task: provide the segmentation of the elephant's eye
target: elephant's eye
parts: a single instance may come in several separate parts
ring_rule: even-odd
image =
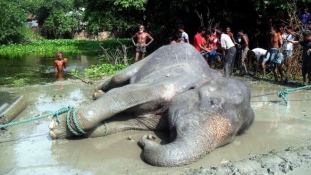
[[[213,105],[215,104],[214,100],[210,100],[210,105],[214,106]]]

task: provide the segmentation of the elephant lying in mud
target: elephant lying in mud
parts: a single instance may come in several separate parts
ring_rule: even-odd
[[[85,132],[85,137],[100,137],[128,130],[146,130],[165,131],[170,134],[171,143],[164,145],[157,144],[150,135],[143,136],[139,142],[142,148],[145,161],[152,165],[161,166],[177,166],[191,163],[203,157],[216,148],[232,142],[235,136],[240,134],[252,124],[255,115],[250,105],[250,91],[244,83],[232,78],[223,78],[219,72],[210,68],[204,59],[194,47],[188,44],[175,44],[161,47],[144,59],[119,72],[98,86],[98,92],[106,93],[95,93],[96,100],[87,106],[77,109],[75,123],[71,113],[69,124],[76,132]],[[49,125],[51,139],[67,138],[74,136],[66,124],[66,114],[61,114],[59,124],[54,117]],[[123,118],[128,120],[117,120],[117,116]]]

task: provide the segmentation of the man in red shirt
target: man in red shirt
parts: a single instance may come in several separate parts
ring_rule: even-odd
[[[200,53],[201,49],[200,44],[201,46],[203,36],[206,30],[206,28],[202,26],[201,26],[197,32],[198,33],[194,36],[194,40],[193,45]]]

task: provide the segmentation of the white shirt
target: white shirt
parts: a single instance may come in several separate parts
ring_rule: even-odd
[[[186,32],[182,32],[182,41],[186,43],[187,41],[188,40],[189,40],[188,34]]]
[[[283,40],[295,41],[294,40],[294,36],[290,34],[285,33],[283,34],[282,35]],[[284,42],[283,45],[283,49],[286,50],[293,50],[293,44],[289,42]]]
[[[263,57],[267,52],[267,50],[260,48],[256,48],[252,50],[254,52],[257,59],[258,61],[262,55]]]
[[[221,44],[221,46],[226,49],[228,49],[235,46],[230,37],[228,36],[230,35],[225,34],[221,34],[221,40],[220,38]]]

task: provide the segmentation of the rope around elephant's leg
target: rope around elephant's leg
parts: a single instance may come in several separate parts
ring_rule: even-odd
[[[87,133],[83,130],[82,129],[77,122],[76,117],[76,108],[74,108],[70,107],[70,110],[67,112],[66,119],[67,126],[71,132],[75,135],[82,135]],[[70,114],[72,111],[72,120],[75,126],[78,130],[81,133],[76,132],[70,124]]]
[[[19,121],[0,125],[0,130],[1,128],[5,128],[7,127],[29,122],[40,119],[49,117],[50,116],[55,116],[58,123],[60,123],[59,114],[63,114],[63,113],[67,112],[66,119],[67,126],[71,132],[75,135],[81,135],[86,133],[79,125],[77,122],[76,117],[76,108],[70,107],[70,106],[66,108],[66,107],[60,109],[60,110],[53,112],[48,113],[43,115],[40,114],[40,116],[27,119]],[[74,131],[74,130],[70,124],[70,114],[72,111],[72,120],[75,126],[78,130],[78,132]],[[78,133],[79,132],[81,133]]]

